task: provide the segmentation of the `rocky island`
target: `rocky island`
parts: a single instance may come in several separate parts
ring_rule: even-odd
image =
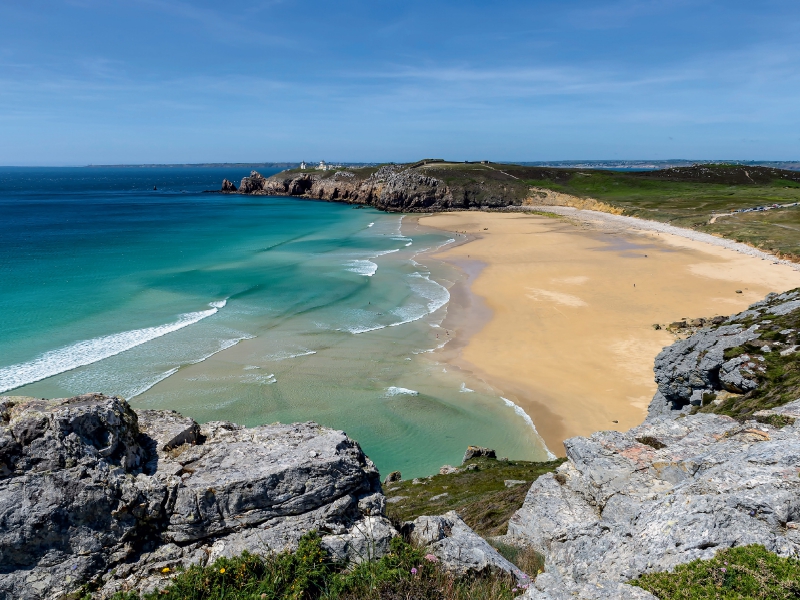
[[[249,552],[263,554],[295,548],[304,533],[318,531],[326,553],[352,565],[387,554],[391,539],[402,534],[455,573],[505,572],[518,580],[525,597],[540,600],[654,598],[649,592],[631,585],[641,574],[664,571],[731,547],[758,544],[782,557],[800,555],[800,408],[797,365],[800,290],[772,296],[721,322],[695,321],[684,337],[659,355],[655,367],[658,390],[645,423],[626,432],[602,432],[565,441],[567,462],[532,482],[522,505],[510,519],[507,533],[492,542],[535,549],[544,559],[544,570],[529,587],[525,574],[474,533],[455,511],[423,516],[394,525],[386,516],[386,498],[374,465],[345,433],[310,423],[247,428],[228,422],[199,423],[170,411],[133,410],[123,399],[94,394],[59,400],[0,397],[0,594],[3,598],[62,598],[91,584],[98,599],[126,590],[148,591],[167,586],[178,570]],[[474,451],[464,459],[496,460],[489,451]]]

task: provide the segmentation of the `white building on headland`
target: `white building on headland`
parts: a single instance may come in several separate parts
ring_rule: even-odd
[[[317,168],[318,170],[322,170],[324,171],[328,169],[328,165],[326,164],[324,160],[321,160]]]
[[[307,165],[305,161],[302,161],[299,168],[302,170],[306,169],[307,167]]]

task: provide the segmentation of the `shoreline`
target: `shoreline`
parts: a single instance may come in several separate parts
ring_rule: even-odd
[[[626,430],[641,423],[656,387],[652,375],[653,358],[675,339],[670,334],[652,327],[685,318],[738,312],[770,291],[782,291],[800,285],[800,275],[795,264],[766,264],[759,256],[693,239],[680,239],[670,233],[648,232],[616,222],[613,228],[598,226],[586,217],[579,223],[523,212],[458,212],[414,216],[421,225],[451,232],[467,233],[468,239],[429,254],[466,273],[463,289],[454,294],[443,325],[457,331],[456,340],[437,352],[439,359],[482,379],[530,415],[547,447],[561,456],[563,439],[607,429]]]

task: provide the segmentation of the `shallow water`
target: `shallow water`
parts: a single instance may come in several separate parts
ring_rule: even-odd
[[[6,169],[0,170],[0,213],[6,234],[0,240],[0,393],[51,397],[98,391],[123,395],[136,407],[176,409],[201,421],[226,419],[249,424],[314,420],[346,431],[358,440],[383,473],[399,468],[406,476],[427,475],[443,464],[458,462],[467,444],[487,445],[516,458],[545,459],[547,454],[530,423],[501,398],[501,392],[438,361],[435,349],[449,339],[440,325],[446,313],[450,286],[464,275],[420,252],[449,243],[448,235],[403,222],[403,216],[338,204],[283,198],[202,194],[203,189],[217,189],[223,177],[235,180],[247,174],[243,169]]]

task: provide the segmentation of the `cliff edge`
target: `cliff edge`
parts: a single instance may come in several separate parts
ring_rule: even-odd
[[[601,432],[564,441],[568,460],[553,473],[541,476],[530,488],[523,506],[509,522],[508,539],[513,543],[530,544],[545,557],[546,570],[524,596],[536,600],[656,598],[649,593],[628,584],[642,574],[669,570],[693,560],[710,558],[721,549],[757,543],[785,558],[800,556],[800,396],[797,389],[797,328],[788,325],[800,321],[800,291],[779,295],[775,294],[718,324],[701,328],[663,351],[656,360],[655,372],[658,388],[645,423],[626,432]]]
[[[313,529],[323,535],[323,547],[336,558],[357,562],[386,552],[391,538],[397,534],[384,515],[385,501],[374,465],[345,433],[308,423],[247,428],[228,422],[213,422],[203,425],[170,411],[135,411],[122,399],[94,394],[52,401],[17,397],[0,398],[0,597],[18,599],[60,597],[91,582],[103,598],[128,589],[149,591],[168,583],[163,573],[195,564],[211,564],[218,557],[238,556],[244,550],[264,552],[294,549],[303,534]]]

